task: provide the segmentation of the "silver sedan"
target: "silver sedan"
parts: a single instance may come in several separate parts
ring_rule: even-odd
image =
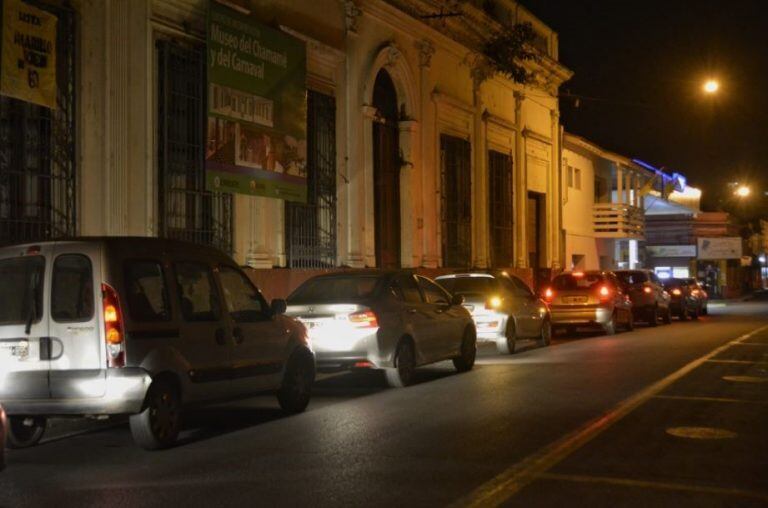
[[[478,340],[496,343],[499,352],[503,354],[514,354],[518,339],[537,339],[542,346],[550,345],[551,336],[551,326],[549,310],[546,303],[537,297],[522,280],[505,272],[491,273],[474,272],[453,274],[437,277],[437,282],[454,295],[462,295],[465,300],[464,306],[471,312],[477,328]]]
[[[287,314],[300,320],[306,327],[315,353],[318,371],[327,371],[361,368],[384,369],[390,385],[400,387],[413,383],[414,369],[419,366],[452,358],[455,368],[460,372],[470,370],[474,364],[476,352],[476,330],[470,314],[462,305],[462,297],[453,297],[433,281],[406,271],[356,271],[317,276],[305,282],[288,297]]]

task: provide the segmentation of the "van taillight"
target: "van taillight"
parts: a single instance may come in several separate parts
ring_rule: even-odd
[[[361,312],[352,313],[348,317],[349,321],[355,326],[359,328],[378,328],[378,322],[377,317],[375,313],[371,311],[363,311]]]
[[[552,288],[546,288],[543,294],[544,298],[547,302],[551,302],[554,300],[555,294]]]
[[[598,291],[599,293],[600,299],[604,301],[609,299],[611,296],[611,291],[609,287],[604,285],[600,287]]]
[[[111,368],[125,367],[125,349],[124,330],[120,305],[117,292],[107,284],[102,284],[102,302],[104,325],[105,338],[107,354],[107,365]]]

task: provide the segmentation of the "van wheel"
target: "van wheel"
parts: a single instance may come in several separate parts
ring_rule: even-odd
[[[471,370],[474,365],[476,357],[477,346],[475,334],[472,328],[467,328],[464,333],[461,346],[461,355],[453,359],[454,368],[459,372],[466,372]]]
[[[497,341],[496,344],[498,353],[503,354],[514,354],[516,349],[516,330],[512,315],[508,319],[508,323],[506,329],[505,338]]]
[[[8,419],[8,424],[6,444],[8,448],[15,449],[20,449],[30,447],[38,444],[45,432],[47,424],[46,418],[39,416],[10,416]]]
[[[281,408],[288,413],[300,413],[304,411],[308,405],[311,397],[311,391],[315,376],[315,369],[314,362],[311,356],[305,352],[300,352],[292,355],[288,362],[282,384],[277,394],[278,401]]]
[[[131,432],[135,443],[146,450],[157,450],[170,447],[176,442],[181,426],[181,405],[180,398],[177,388],[171,382],[159,380],[152,383],[145,400],[142,412],[135,415],[130,416],[129,421]]]
[[[408,386],[413,383],[413,379],[416,366],[415,352],[413,347],[410,342],[406,340],[402,340],[397,348],[395,356],[395,368],[391,368],[385,369],[386,380],[389,386],[395,388],[400,388]]]

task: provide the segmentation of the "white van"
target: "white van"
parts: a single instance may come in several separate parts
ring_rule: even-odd
[[[132,434],[138,445],[151,450],[173,445],[181,428],[181,410],[187,406],[249,396],[266,391],[276,391],[281,406],[288,412],[302,412],[308,403],[315,370],[314,357],[303,325],[284,315],[286,301],[276,300],[269,306],[259,291],[230,258],[215,249],[179,241],[148,238],[116,238],[112,237],[46,242],[0,248],[0,401],[8,416],[8,446],[27,447],[39,442],[49,416],[89,416],[129,414]]]

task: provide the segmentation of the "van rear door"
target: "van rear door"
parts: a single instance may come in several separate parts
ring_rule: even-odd
[[[0,249],[0,327],[0,400],[31,399],[49,398],[49,372],[50,342],[47,298],[43,297],[50,292],[50,273],[52,258],[52,244],[16,246]]]
[[[101,244],[96,242],[57,242],[51,267],[50,314],[49,328],[51,339],[50,384],[51,397],[57,399],[102,397],[106,390],[106,360],[100,312],[101,306]]]

